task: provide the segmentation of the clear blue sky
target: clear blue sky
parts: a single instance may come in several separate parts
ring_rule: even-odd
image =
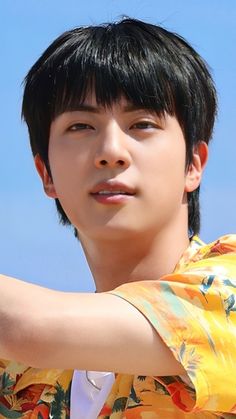
[[[52,40],[64,31],[76,26],[101,23],[116,19],[123,15],[142,19],[154,23],[160,23],[165,27],[182,35],[197,49],[210,65],[219,95],[219,114],[210,151],[210,159],[202,186],[202,238],[207,241],[214,240],[217,236],[236,231],[236,102],[235,98],[236,88],[236,2],[232,0],[98,0],[83,1],[79,0],[56,1],[52,0],[24,0],[18,1],[0,0],[1,33],[1,64],[0,68],[1,98],[1,140],[0,189],[1,193],[0,214],[0,234],[1,272],[54,288],[67,290],[90,291],[94,289],[93,282],[80,247],[70,230],[58,225],[57,216],[53,202],[44,196],[40,182],[34,168],[29,147],[27,131],[20,119],[22,90],[21,83],[27,71]]]

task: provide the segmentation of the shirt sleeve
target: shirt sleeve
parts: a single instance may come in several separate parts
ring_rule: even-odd
[[[185,268],[184,272],[169,275],[155,281],[143,281],[124,284],[109,292],[122,298],[137,308],[148,320],[172,352],[175,357],[183,366],[191,382],[190,387],[181,381],[180,377],[153,377],[164,384],[170,395],[174,404],[183,411],[188,412],[206,411],[236,413],[236,257],[235,248],[230,247],[230,251],[223,254],[219,252],[213,253],[208,249],[208,253],[199,260]]]

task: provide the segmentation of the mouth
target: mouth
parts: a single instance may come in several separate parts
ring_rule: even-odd
[[[91,194],[94,195],[96,194],[99,195],[126,195],[131,196],[134,194],[126,192],[121,190],[115,191],[106,190],[102,190],[98,192],[94,194],[94,193]]]
[[[132,198],[136,195],[136,192],[134,188],[116,181],[108,181],[106,182],[99,183],[91,190],[90,194],[97,202],[105,204],[114,204],[123,203]]]

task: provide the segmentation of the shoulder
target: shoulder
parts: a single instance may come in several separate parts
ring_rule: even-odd
[[[230,235],[225,235],[210,243],[209,244],[202,247],[202,251],[203,255],[205,253],[207,257],[208,256],[215,256],[219,255],[233,253],[231,254],[236,254],[236,234],[228,234]]]
[[[205,270],[206,272],[218,275],[223,275],[236,276],[236,234],[231,234],[229,235],[225,235],[219,238],[208,244],[201,243],[196,249],[189,259],[187,263],[178,270],[183,273],[199,271],[200,272]]]

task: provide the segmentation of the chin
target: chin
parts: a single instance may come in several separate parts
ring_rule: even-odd
[[[141,233],[140,229],[136,226],[133,226],[129,224],[125,223],[120,224],[114,223],[110,223],[102,225],[92,227],[91,229],[91,224],[89,230],[87,228],[85,235],[90,236],[90,238],[104,240],[122,240],[131,238],[136,236]]]

